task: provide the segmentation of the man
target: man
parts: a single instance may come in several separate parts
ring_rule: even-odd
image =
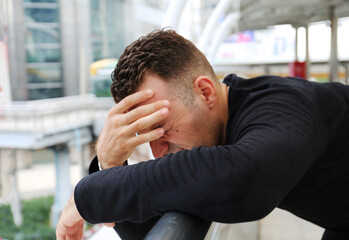
[[[234,223],[257,220],[264,217],[277,207],[287,210],[300,217],[327,229],[323,239],[349,239],[349,87],[338,83],[317,84],[300,79],[265,76],[245,80],[233,74],[228,76],[220,83],[203,54],[189,41],[172,31],[154,31],[134,42],[125,49],[113,74],[112,95],[117,104],[109,112],[107,120],[96,147],[98,157],[91,164],[91,172],[95,172],[79,182],[75,189],[75,193],[63,212],[57,228],[57,239],[81,239],[83,219],[93,223],[110,223],[126,239],[141,239],[161,215],[168,211],[180,211],[211,221]],[[149,141],[155,160],[129,166],[123,166],[136,146]],[[98,172],[98,162],[103,170]]]

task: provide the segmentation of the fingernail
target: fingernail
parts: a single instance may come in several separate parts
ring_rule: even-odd
[[[162,128],[158,130],[158,132],[161,136],[164,132],[164,128],[163,130]]]
[[[170,106],[170,102],[168,100],[164,100],[163,104],[165,107],[169,107]]]
[[[152,96],[153,95],[153,91],[151,90],[147,90],[146,92],[148,96]]]
[[[165,108],[161,110],[161,114],[166,115],[167,115],[169,111],[168,108]]]

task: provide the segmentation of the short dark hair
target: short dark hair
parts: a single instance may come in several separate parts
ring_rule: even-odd
[[[111,93],[116,103],[120,102],[125,97],[135,92],[140,85],[145,72],[149,72],[158,76],[171,85],[171,91],[173,92],[189,103],[194,100],[193,86],[193,82],[199,75],[207,75],[212,78],[216,79],[213,69],[202,52],[197,49],[193,43],[178,34],[172,30],[156,30],[138,39],[125,48],[111,76],[113,82],[111,86]]]

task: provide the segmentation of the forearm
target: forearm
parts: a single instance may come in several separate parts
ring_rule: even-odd
[[[255,220],[262,217],[278,204],[279,199],[283,197],[293,183],[288,181],[283,184],[281,175],[279,182],[286,188],[275,192],[270,191],[270,198],[265,202],[263,189],[274,180],[260,175],[261,169],[251,161],[247,161],[241,152],[235,148],[227,149],[220,147],[220,151],[204,148],[193,151],[183,151],[160,160],[156,160],[125,167],[117,167],[95,173],[84,179],[77,185],[75,193],[78,209],[83,217],[88,221],[93,223],[106,222],[120,222],[124,221],[143,222],[152,217],[161,215],[165,212],[172,210],[184,212],[211,221],[233,222],[238,221]],[[193,152],[197,153],[195,157],[191,156]],[[226,155],[234,156],[227,159]],[[258,205],[254,203],[260,201]]]
[[[210,221],[231,222],[252,221],[263,217],[276,207],[298,182],[320,154],[326,141],[324,130],[316,115],[311,115],[311,110],[305,113],[309,115],[292,115],[293,107],[285,112],[283,104],[279,105],[274,104],[273,108],[260,111],[258,116],[253,109],[243,118],[248,120],[239,129],[237,141],[226,146],[209,147],[203,147],[180,151],[175,154],[170,154],[163,158],[130,166],[112,168],[92,174],[81,181],[76,188],[76,202],[81,215],[87,220],[93,222],[120,222],[124,221],[143,222],[155,216],[159,216],[168,211],[181,211]],[[268,110],[273,118],[279,120],[275,123],[271,122],[269,118],[262,120]]]

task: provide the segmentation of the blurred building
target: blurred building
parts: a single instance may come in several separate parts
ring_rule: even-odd
[[[99,60],[107,58],[114,58],[119,56],[122,52],[124,48],[125,44],[125,34],[124,36],[125,28],[124,19],[126,15],[124,9],[125,4],[123,3],[126,1],[116,0],[90,0],[90,16],[92,55],[93,62]]]
[[[125,34],[125,20],[124,12],[130,4],[120,0],[15,0],[11,1],[1,0],[6,3],[8,20],[8,34],[9,38],[8,45],[12,100],[30,100],[50,98],[89,93],[89,66],[94,61],[110,57],[118,57],[125,46],[125,39],[129,35]]]
[[[40,99],[76,95],[92,92],[99,96],[91,87],[98,87],[102,96],[109,91],[111,70],[126,45],[140,36],[162,27],[171,26],[181,34],[196,43],[212,62],[218,75],[234,72],[248,76],[264,74],[289,75],[289,63],[296,60],[312,62],[312,73],[317,73],[323,79],[329,80],[329,61],[338,65],[337,54],[330,56],[331,39],[337,40],[337,21],[339,17],[338,38],[339,59],[346,70],[337,74],[349,82],[348,39],[349,19],[343,19],[349,16],[349,5],[347,0],[318,0],[320,4],[296,2],[281,0],[244,0],[238,1],[224,0],[26,0],[0,0],[0,148],[0,164],[2,189],[0,193],[15,192],[16,171],[30,162],[32,152],[46,148],[53,154],[56,171],[56,186],[55,203],[53,207],[53,223],[57,222],[58,215],[70,195],[71,187],[69,165],[76,162],[85,170],[89,157],[89,145],[101,131],[108,109],[114,104],[110,98],[99,98],[89,95],[37,101],[8,103],[11,99],[15,101]],[[323,229],[301,224],[294,216],[284,218],[282,214],[277,214],[262,221],[236,227],[232,231],[243,239],[279,239],[279,236],[285,236],[289,239],[307,239],[309,231],[321,236]],[[234,239],[239,237],[222,237],[229,235],[233,225],[214,225],[208,239]],[[92,76],[89,72],[90,67],[97,62],[107,63]],[[324,21],[318,35],[314,34],[316,26],[312,22]],[[296,44],[304,31],[304,49]],[[2,89],[6,89],[10,78],[11,94],[4,95]],[[291,229],[293,234],[284,234],[281,229]],[[3,68],[9,66],[9,74],[4,74]],[[19,205],[18,196],[13,203]],[[276,24],[283,24],[277,27],[268,27]],[[81,171],[81,177],[87,171]],[[308,26],[310,38],[308,42]],[[298,14],[296,19],[294,12]]]
[[[17,101],[41,99],[83,94],[91,92],[91,84],[89,80],[89,67],[92,62],[107,58],[118,58],[127,44],[139,36],[159,27],[164,14],[169,3],[165,1],[144,0],[140,1],[106,0],[0,0],[6,8],[7,26],[10,76],[12,100]]]
[[[88,67],[90,61],[89,42],[89,0],[72,1],[68,0],[15,0],[13,1],[7,1],[8,7],[9,24],[8,28],[9,40],[9,49],[10,73],[12,96],[12,100],[28,100],[58,97],[78,94],[87,90],[86,84],[81,79],[87,75]]]

